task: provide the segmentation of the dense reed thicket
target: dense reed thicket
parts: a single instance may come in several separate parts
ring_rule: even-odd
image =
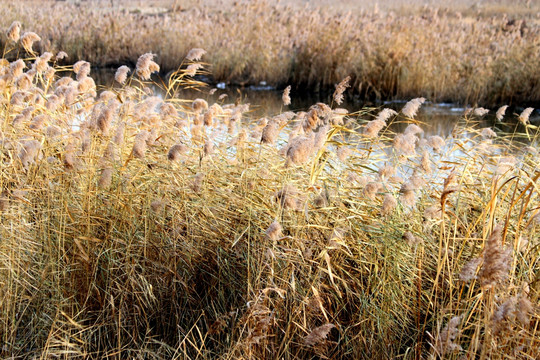
[[[198,85],[192,76],[203,69],[204,49],[189,50],[180,70],[172,74],[161,98],[153,95],[147,79],[161,67],[151,52],[139,57],[135,68],[122,66],[117,71],[115,84],[97,90],[88,61],[79,61],[70,68],[57,66],[64,53],[34,53],[38,34],[27,32],[16,22],[7,31],[6,55],[19,49],[19,59],[0,62],[0,357],[13,359],[34,358],[242,359],[355,358],[363,359],[426,358],[534,359],[540,357],[539,308],[540,282],[538,128],[528,122],[532,107],[514,116],[501,107],[496,116],[516,126],[512,134],[477,126],[477,119],[487,112],[481,108],[468,110],[449,137],[423,135],[423,125],[414,119],[425,99],[413,98],[399,113],[389,109],[351,113],[339,107],[351,79],[344,79],[336,88],[331,104],[316,103],[307,112],[286,112],[293,90],[283,93],[284,111],[268,118],[252,119],[249,104],[221,100],[211,105],[204,99],[179,99],[174,96],[177,87]]]
[[[2,3],[3,14],[0,26],[6,28],[15,20],[39,33],[43,39],[36,45],[40,52],[65,50],[69,56],[64,61],[71,64],[81,59],[89,61],[95,66],[134,64],[140,54],[146,52],[156,53],[164,74],[177,68],[179,60],[193,47],[204,47],[209,53],[207,60],[212,66],[213,81],[240,84],[256,84],[262,81],[283,88],[290,83],[296,88],[333,91],[333,85],[351,75],[352,92],[375,99],[426,97],[434,101],[451,101],[495,106],[505,103],[524,105],[540,103],[540,77],[537,62],[540,50],[540,9],[537,4],[527,8],[523,3],[497,7],[443,8],[421,8],[412,12],[404,10],[381,12],[354,9],[347,12],[325,7],[303,7],[287,2],[277,4],[263,1],[227,2],[181,7],[177,1],[161,2],[162,8],[137,8],[131,1],[100,1],[75,3],[52,1]]]

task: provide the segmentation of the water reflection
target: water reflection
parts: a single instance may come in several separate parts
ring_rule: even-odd
[[[283,107],[282,92],[274,89],[268,90],[268,87],[249,87],[245,88],[229,87],[225,85],[217,87],[210,86],[198,89],[180,89],[174,96],[178,98],[192,100],[198,98],[204,99],[211,103],[250,103],[250,114],[252,118],[269,117],[288,111],[304,111],[317,102],[332,103],[331,94],[325,95],[307,92],[300,94],[291,91],[291,105]],[[447,103],[441,103],[437,104],[427,101],[421,107],[415,118],[425,132],[424,136],[438,135],[445,138],[451,135],[457,124],[463,119],[463,115],[466,109],[455,104]],[[379,110],[385,107],[400,111],[407,101],[402,100],[394,101],[387,101],[376,104],[349,98],[339,106],[354,114],[362,110],[371,109],[367,115],[363,114],[357,116],[360,122],[372,120]],[[475,118],[478,128],[489,127],[499,132],[510,134],[515,133],[517,128],[516,118],[509,109],[504,122],[496,122],[494,110],[482,118]],[[114,69],[98,69],[91,72],[100,89],[105,89],[115,85],[114,80]],[[156,96],[165,96],[165,82],[159,78],[152,78],[158,85],[151,86]],[[409,123],[397,120],[390,123],[390,129],[395,132],[402,132]]]

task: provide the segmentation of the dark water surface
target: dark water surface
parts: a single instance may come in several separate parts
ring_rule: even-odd
[[[210,85],[197,89],[180,89],[173,97],[188,100],[199,98],[207,100],[209,104],[217,102],[221,104],[234,103],[250,103],[250,116],[254,118],[274,116],[286,111],[304,111],[317,102],[331,104],[331,94],[326,95],[311,93],[308,89],[300,94],[296,90],[291,91],[291,105],[283,107],[282,96],[282,90],[277,90],[263,83],[258,86],[244,87],[245,88],[233,87],[221,83],[216,86]],[[451,134],[459,120],[462,119],[467,107],[460,105],[448,103],[433,103],[428,100],[421,107],[415,119],[419,122],[426,135],[437,135],[445,137]],[[382,108],[390,108],[399,112],[409,99],[374,103],[348,97],[340,106],[332,106],[346,109],[354,116],[358,116],[359,121],[364,120],[371,120]],[[518,127],[517,122],[517,115],[523,109],[516,109],[509,107],[502,122],[496,121],[495,116],[496,109],[490,109],[489,113],[481,118],[475,117],[479,127],[492,127],[496,132],[514,133]],[[118,84],[114,83],[114,69],[94,69],[92,75],[96,81],[99,90],[109,89]],[[165,82],[159,78],[152,78],[157,85],[150,86],[156,96],[165,96]],[[400,131],[407,127],[406,123],[395,123],[391,125],[395,131]],[[533,113],[531,118],[534,123],[538,113]],[[364,114],[366,110],[370,110],[368,114]]]

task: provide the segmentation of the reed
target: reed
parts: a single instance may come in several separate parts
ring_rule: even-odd
[[[295,0],[278,3],[263,1],[225,1],[219,5],[212,1],[188,4],[179,12],[176,1],[162,1],[155,7],[138,8],[130,1],[109,2],[96,0],[85,6],[70,2],[28,0],[3,4],[3,14],[0,25],[5,31],[0,40],[7,45],[7,56],[13,60],[23,50],[56,53],[63,49],[68,56],[56,59],[61,64],[74,63],[82,59],[101,67],[137,64],[141,52],[155,53],[160,65],[154,62],[151,69],[137,66],[139,75],[146,80],[152,71],[161,70],[163,77],[178,69],[178,59],[186,58],[183,68],[193,75],[201,56],[212,65],[211,73],[213,81],[240,85],[257,84],[262,81],[279,88],[291,85],[294,92],[307,87],[331,93],[337,83],[350,75],[351,92],[373,99],[426,97],[432,101],[449,101],[488,106],[513,105],[537,105],[540,101],[540,77],[537,67],[539,29],[538,4],[506,1],[465,7],[462,1],[451,6],[439,0],[429,7],[385,6],[385,10],[335,6],[302,6]],[[21,32],[24,41],[16,42]],[[65,24],[60,31],[58,24]],[[40,42],[36,33],[43,38]]]
[[[284,112],[256,119],[244,102],[208,104],[204,87],[199,99],[176,98],[173,88],[200,84],[180,68],[163,88],[164,98],[152,95],[147,78],[163,56],[144,55],[131,75],[121,67],[119,81],[105,88],[97,88],[85,60],[72,67],[56,64],[56,55],[21,53],[21,58],[0,62],[2,82],[0,97],[0,356],[4,358],[150,358],[154,359],[309,358],[447,358],[532,359],[540,357],[539,263],[538,127],[524,120],[528,112],[505,115],[505,121],[514,121],[516,130],[510,134],[493,127],[494,135],[480,127],[473,113],[463,115],[450,137],[427,137],[415,116],[419,99],[401,111],[365,109],[354,113],[319,102],[305,112]],[[200,56],[215,56],[198,49],[184,63],[200,61]],[[336,105],[347,90],[345,82],[336,91]],[[7,48],[17,46],[15,24]],[[396,123],[408,124],[403,132],[397,132]],[[39,59],[40,73],[31,66]]]

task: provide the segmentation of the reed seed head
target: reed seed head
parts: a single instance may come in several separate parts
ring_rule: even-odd
[[[350,81],[350,76],[348,76],[340,82],[336,87],[336,89],[333,95],[333,99],[334,101],[337,105],[341,105],[344,99],[344,98],[343,94],[348,87],[350,87],[349,83]]]
[[[366,184],[364,188],[363,193],[365,197],[371,200],[375,200],[377,194],[382,190],[383,186],[380,182],[370,182]]]
[[[202,188],[203,181],[205,176],[205,174],[201,172],[200,172],[196,174],[192,183],[190,186],[192,190],[196,193],[200,193]]]
[[[303,164],[308,161],[309,157],[313,151],[314,145],[314,137],[298,136],[290,140],[286,154],[286,166],[288,167],[290,164],[299,165]]]
[[[191,76],[192,77],[196,76],[197,72],[202,66],[201,64],[195,63],[196,64],[191,64],[186,67],[185,71],[185,75]]]
[[[529,121],[530,116],[534,110],[535,109],[531,107],[527,107],[529,108],[524,109],[519,116],[518,119],[522,124],[526,125]]]
[[[101,173],[100,177],[98,181],[98,187],[102,189],[106,189],[110,187],[112,182],[112,179],[113,169],[109,167],[102,170]]]
[[[194,112],[199,114],[200,113],[203,111],[208,109],[208,104],[206,100],[202,99],[194,99],[192,103],[192,108]]]
[[[455,343],[456,338],[460,335],[460,331],[458,327],[461,321],[462,316],[453,316],[447,324],[442,330],[439,335],[436,342],[436,349],[438,354],[442,357],[449,353],[462,350],[462,347],[458,344]]]
[[[390,214],[394,211],[397,206],[397,201],[393,195],[389,193],[388,193],[384,195],[381,211],[381,216],[386,216]]]
[[[282,235],[282,228],[280,223],[276,220],[272,222],[265,232],[265,234],[269,240],[273,241],[277,241]]]
[[[481,134],[482,138],[486,139],[490,139],[498,136],[497,135],[491,128],[484,128],[481,130]]]
[[[497,110],[496,115],[496,119],[501,122],[505,114],[508,107],[508,105],[503,105]]]
[[[127,79],[127,77],[130,71],[131,71],[129,67],[125,65],[121,65],[117,70],[115,74],[115,81],[122,85],[124,85]]]
[[[268,144],[274,144],[279,134],[280,129],[279,127],[279,123],[276,121],[272,119],[267,124],[262,130],[261,143]]]
[[[21,23],[18,21],[14,21],[10,26],[8,29],[7,34],[8,39],[14,42],[20,41],[18,40],[20,39]]]
[[[168,154],[168,160],[172,161],[176,161],[180,160],[183,154],[187,153],[188,149],[186,145],[180,144],[175,144],[169,149]]]
[[[470,260],[466,263],[464,265],[462,268],[461,272],[459,274],[459,279],[464,282],[469,282],[472,280],[477,278],[476,274],[477,270],[480,265],[482,261],[482,257],[478,257]]]
[[[186,56],[186,59],[190,61],[200,61],[202,57],[202,56],[206,54],[206,52],[204,49],[200,48],[194,48],[190,50]]]
[[[512,248],[504,248],[502,244],[502,227],[498,225],[493,230],[491,234],[486,241],[483,254],[483,263],[479,272],[479,278],[482,286],[486,288],[493,288],[505,281],[508,277],[512,259]]]
[[[302,210],[304,203],[295,186],[291,185],[286,185],[276,193],[275,197],[279,202],[283,209],[290,209],[296,211]]]
[[[23,47],[28,53],[33,53],[32,47],[35,42],[41,41],[41,39],[36,33],[32,32],[26,32],[21,36],[20,40]]]
[[[310,332],[304,339],[304,344],[307,346],[314,346],[320,343],[325,340],[329,333],[330,333],[331,329],[335,328],[335,325],[328,323],[324,324],[324,325],[317,327]]]
[[[402,114],[411,119],[414,119],[421,105],[425,102],[425,98],[422,97],[413,99],[406,103],[402,110]]]
[[[287,106],[291,104],[291,100],[290,96],[291,86],[289,86],[291,85],[287,86],[283,92],[282,99],[284,107],[285,106]]]
[[[159,72],[159,65],[153,61],[155,54],[151,53],[147,53],[140,56],[136,64],[136,74],[143,80],[149,80],[153,72]]]
[[[146,130],[142,130],[136,135],[132,151],[135,158],[143,159],[145,157],[145,153],[147,148],[147,141],[148,141],[150,137],[150,133]]]
[[[481,117],[489,113],[489,110],[481,107],[477,107],[479,108],[474,108],[473,113],[476,116]]]
[[[34,163],[38,156],[41,149],[41,143],[36,140],[27,140],[22,143],[21,149],[18,155],[18,158],[24,167],[26,168],[32,163]]]

